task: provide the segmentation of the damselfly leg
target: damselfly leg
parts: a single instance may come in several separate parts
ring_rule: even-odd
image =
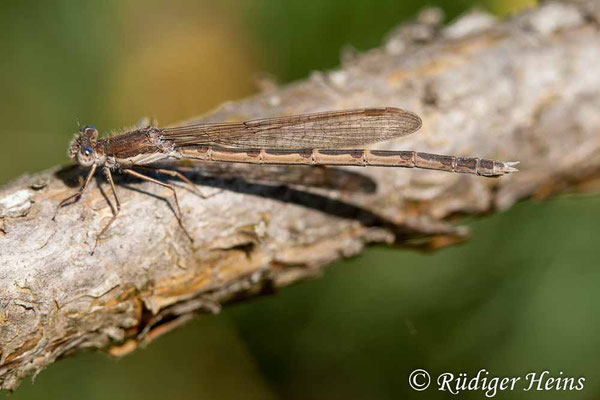
[[[108,223],[104,227],[96,237],[95,244],[91,254],[93,254],[98,245],[98,243],[101,238],[106,232],[116,219],[121,209],[121,204],[117,194],[116,188],[114,182],[110,168],[105,167],[104,169],[105,175],[110,185],[116,203],[114,208],[107,197],[107,200],[113,209],[113,215]]]
[[[195,184],[184,175],[178,171],[149,166],[133,166],[138,169],[157,172],[157,173],[171,176],[172,177],[176,177],[180,179],[187,184],[187,188],[194,193],[200,196],[201,198],[206,199],[213,196],[204,194],[197,188]]]
[[[52,220],[55,220],[57,215],[61,208],[66,205],[71,204],[79,200],[83,193],[87,188],[91,180],[95,173],[97,166],[94,164],[91,168],[85,181],[83,185],[78,192],[71,196],[61,201],[57,207],[55,214]]]
[[[194,241],[192,237],[187,230],[183,224],[182,219],[182,214],[179,203],[177,194],[175,188],[171,185],[152,178],[135,171],[131,169],[124,169],[122,172],[140,179],[155,183],[168,189],[172,192],[174,198],[176,209],[176,217],[180,226],[183,230],[190,241]]]

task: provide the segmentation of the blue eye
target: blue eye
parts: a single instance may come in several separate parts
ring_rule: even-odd
[[[95,126],[89,125],[86,127],[89,129],[96,129]]]
[[[85,149],[86,153],[86,155],[88,155],[92,153],[93,151],[93,149],[89,146],[88,145]]]

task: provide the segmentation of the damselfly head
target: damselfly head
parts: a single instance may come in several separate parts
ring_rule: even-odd
[[[97,156],[95,151],[96,143],[97,145],[98,132],[94,126],[84,126],[71,142],[69,150],[69,157],[77,161],[80,165],[87,166],[91,166],[96,162]]]

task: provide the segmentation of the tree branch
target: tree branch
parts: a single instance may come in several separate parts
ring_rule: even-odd
[[[111,192],[99,173],[80,201],[60,211],[55,222],[51,220],[58,202],[74,192],[86,172],[77,167],[56,168],[31,176],[24,176],[0,190],[0,388],[15,389],[23,377],[36,373],[61,356],[85,348],[101,348],[119,357],[191,318],[198,311],[218,312],[222,304],[247,298],[318,274],[323,267],[340,258],[359,253],[365,245],[375,242],[435,248],[465,239],[467,231],[448,222],[450,216],[487,213],[508,207],[526,196],[540,198],[573,188],[586,189],[598,181],[600,166],[600,73],[599,3],[595,1],[548,3],[502,22],[486,14],[472,13],[443,29],[434,10],[422,13],[417,22],[397,28],[382,47],[359,55],[346,54],[339,70],[313,73],[310,79],[283,87],[267,86],[261,94],[246,100],[229,103],[200,121],[224,121],[368,106],[397,106],[417,112],[425,121],[421,132],[384,147],[519,161],[521,172],[498,179],[429,171],[374,168],[341,170],[268,168],[235,166],[232,176],[265,175],[262,183],[212,176],[215,166],[183,171],[208,195],[206,199],[184,188],[176,178],[185,225],[195,240],[192,244],[178,225],[171,208],[169,191],[146,182],[116,176],[123,210],[91,256],[96,235],[113,214],[106,197]],[[270,184],[272,178],[294,176],[297,181],[322,183],[321,189]]]

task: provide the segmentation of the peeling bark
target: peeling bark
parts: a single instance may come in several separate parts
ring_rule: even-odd
[[[120,357],[187,321],[200,311],[217,313],[225,303],[246,299],[319,274],[322,268],[340,258],[357,254],[370,242],[437,248],[467,238],[466,228],[450,224],[449,218],[456,215],[478,215],[509,207],[524,197],[542,198],[565,190],[597,188],[600,175],[600,17],[598,1],[548,3],[501,22],[481,12],[470,13],[446,28],[440,25],[439,13],[432,9],[421,14],[416,22],[401,26],[390,35],[381,47],[360,55],[345,55],[339,70],[313,73],[309,79],[283,87],[268,86],[261,94],[242,101],[228,103],[199,121],[225,121],[368,106],[394,106],[411,110],[423,117],[423,130],[407,138],[376,146],[383,149],[401,149],[519,161],[521,172],[497,179],[430,171],[352,168],[329,174],[329,186],[360,181],[370,183],[372,190],[342,190],[262,183],[208,176],[200,170],[185,170],[209,197],[205,199],[179,185],[178,192],[187,227],[195,241],[190,243],[174,217],[168,190],[121,176],[116,179],[123,205],[121,214],[91,256],[96,235],[113,214],[105,196],[110,190],[100,174],[79,202],[62,210],[52,222],[57,202],[74,192],[86,172],[77,167],[56,168],[31,176],[23,176],[0,190],[0,388],[13,390],[25,376],[36,373],[63,355],[87,348],[99,348]],[[260,167],[240,167],[238,172],[252,174]],[[259,174],[289,172],[264,169]],[[312,173],[309,167],[298,174],[307,177]]]

